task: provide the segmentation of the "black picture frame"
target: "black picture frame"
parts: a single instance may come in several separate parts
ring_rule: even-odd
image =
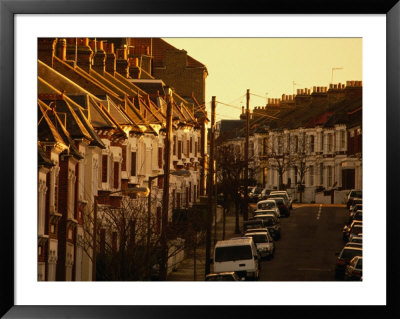
[[[115,0],[96,1],[92,0],[55,0],[51,1],[29,0],[0,0],[0,38],[1,42],[0,55],[0,121],[1,139],[0,174],[3,187],[1,194],[2,203],[0,236],[2,245],[0,287],[0,314],[6,318],[177,318],[232,317],[244,317],[256,315],[281,316],[294,315],[298,317],[307,317],[320,315],[339,318],[367,315],[391,318],[400,317],[399,306],[399,280],[397,264],[399,236],[399,232],[395,230],[399,220],[396,204],[396,184],[399,175],[397,165],[400,161],[398,136],[400,136],[400,73],[399,59],[400,55],[400,3],[396,0],[338,0],[295,2],[285,0],[260,2],[248,1],[244,3],[218,2],[196,2],[172,0],[167,2],[160,0],[137,0],[133,1]],[[387,68],[386,167],[387,259],[387,276],[381,278],[387,282],[387,306],[268,306],[192,306],[25,306],[15,305],[14,266],[14,200],[15,174],[14,79],[14,14],[58,14],[128,14],[132,13],[145,14],[281,14],[385,14],[387,23],[386,38],[387,48]]]

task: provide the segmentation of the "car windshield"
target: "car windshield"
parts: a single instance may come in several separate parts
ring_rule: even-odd
[[[275,223],[275,221],[273,217],[272,216],[270,217],[265,217],[259,218],[263,220],[264,224],[264,225],[269,226],[273,226]]]
[[[350,232],[351,234],[360,233],[362,232],[362,226],[360,225],[354,225],[351,230]]]
[[[217,276],[212,276],[206,277],[206,280],[209,281],[233,281],[235,280],[232,275],[215,275]]]
[[[215,261],[218,262],[222,262],[240,260],[252,259],[253,258],[251,248],[249,245],[240,245],[238,246],[217,247],[215,250]]]
[[[351,191],[351,192],[350,196],[352,197],[356,197],[361,198],[362,196],[362,191]]]
[[[271,202],[273,201],[269,202],[259,203],[257,207],[259,209],[268,209],[275,208],[276,205],[275,202]]]
[[[263,243],[267,242],[267,240],[266,235],[262,234],[252,234],[250,235],[246,235],[246,237],[252,237],[254,242],[257,243]]]
[[[347,259],[349,260],[355,256],[362,256],[362,250],[354,249],[343,249],[340,258],[343,259]]]
[[[356,268],[361,269],[362,269],[362,258],[359,258],[357,263]]]

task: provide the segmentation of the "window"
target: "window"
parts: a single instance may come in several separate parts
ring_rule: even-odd
[[[162,155],[163,151],[162,153],[163,150],[160,146],[158,149],[158,166],[161,170],[163,161]]]
[[[119,164],[118,162],[114,162],[114,185],[113,185],[116,190],[119,186]]]
[[[345,132],[346,131],[342,130],[340,132],[340,147],[341,149],[345,148]]]
[[[266,155],[268,152],[268,138],[264,138],[263,141],[263,155]]]
[[[131,176],[136,176],[136,163],[137,159],[136,152],[132,152],[131,155]]]
[[[328,152],[332,152],[333,150],[333,134],[328,134],[327,139],[328,137],[327,146],[327,150]]]
[[[323,142],[324,136],[322,132],[320,134],[320,152],[323,152],[323,148],[324,150],[323,145],[324,143]]]
[[[282,136],[278,136],[278,140],[277,138],[278,144],[278,154],[282,154],[283,152],[283,145]]]
[[[332,175],[333,171],[332,166],[328,166],[327,169],[327,184],[328,188],[330,186],[332,186],[332,181],[333,173]]]
[[[197,157],[198,151],[198,144],[199,143],[195,142],[195,152],[194,153],[195,157]]]
[[[320,164],[320,185],[323,185],[323,164]]]
[[[178,141],[178,159],[181,159],[182,157],[182,141]]]
[[[314,166],[310,166],[309,171],[309,185],[312,186],[314,185]]]
[[[309,136],[310,140],[310,144],[309,142],[310,146],[310,152],[313,153],[314,151],[314,136],[312,135]]]
[[[193,151],[193,139],[194,138],[190,137],[190,147],[189,152],[192,153]]]
[[[176,155],[176,151],[177,137],[175,136],[173,136],[173,155]]]
[[[103,155],[102,158],[102,182],[105,183],[107,182],[108,168],[108,157],[107,155]]]
[[[161,176],[157,178],[157,185],[159,189],[162,189],[163,187],[164,180],[164,176]]]
[[[190,141],[189,140],[186,140],[186,157],[189,157]]]
[[[122,146],[122,160],[121,169],[124,171],[126,171],[126,156],[127,148],[124,144],[124,146]]]
[[[294,139],[294,152],[297,153],[298,151],[298,136],[295,136]]]
[[[59,198],[59,170],[58,170],[54,173],[56,174],[55,177],[54,194],[54,208],[55,212],[58,212]]]

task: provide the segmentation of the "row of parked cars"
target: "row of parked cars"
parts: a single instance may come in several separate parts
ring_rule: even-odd
[[[214,249],[214,256],[212,260],[214,267],[214,273],[207,275],[205,280],[210,281],[222,280],[224,281],[235,280],[259,280],[261,265],[261,260],[271,260],[276,252],[275,240],[281,239],[281,231],[280,218],[284,216],[289,218],[292,205],[292,200],[286,191],[272,191],[266,199],[257,202],[257,207],[252,216],[249,220],[243,222],[242,235],[243,236],[217,242]]]
[[[348,195],[347,203],[348,213],[348,219],[347,223],[343,228],[342,235],[343,239],[346,243],[341,252],[339,253],[335,269],[335,278],[339,280],[362,280],[362,201],[362,194],[361,190],[352,190]]]

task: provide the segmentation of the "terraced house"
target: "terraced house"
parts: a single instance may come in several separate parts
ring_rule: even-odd
[[[347,81],[346,85],[340,83],[332,84],[328,87],[313,87],[313,89],[297,89],[297,95],[287,95],[283,94],[281,98],[270,98],[265,106],[255,107],[250,114],[249,159],[250,177],[254,183],[269,189],[286,189],[290,192],[299,200],[306,202],[342,203],[345,194],[349,189],[362,189],[362,81]],[[231,144],[243,156],[245,141],[244,120],[246,116],[243,108],[241,119],[236,121],[240,129],[219,132],[219,145]],[[224,123],[220,123],[219,127],[224,127]]]
[[[173,208],[191,207],[205,191],[206,143],[205,129],[208,120],[204,105],[206,67],[183,52],[171,46],[161,39],[151,39],[151,48],[138,39],[39,38],[38,43],[38,275],[38,280],[59,281],[142,279],[145,271],[140,265],[142,242],[150,230],[152,240],[156,241],[160,231],[161,217],[162,177],[154,178],[151,191],[150,211],[147,210],[148,199],[130,191],[148,186],[150,178],[163,174],[167,103],[170,99],[173,117],[173,142],[171,148],[171,171],[185,170],[190,171],[190,176],[170,176],[169,190],[170,196],[169,219]],[[173,78],[180,78],[178,73],[168,74],[172,64],[176,68],[187,69],[185,90],[174,83]],[[119,258],[130,258],[126,269],[113,265],[107,258],[108,251]],[[99,278],[99,273],[109,266],[114,277]],[[151,229],[144,227],[147,213],[151,214]],[[127,217],[127,206],[133,207],[137,215]],[[162,63],[167,64],[161,73],[154,72],[156,66],[162,69]],[[175,54],[181,56],[178,62],[168,57]],[[126,256],[128,251],[135,251],[135,255]],[[132,244],[137,250],[128,249]],[[194,60],[196,70],[192,74]]]

